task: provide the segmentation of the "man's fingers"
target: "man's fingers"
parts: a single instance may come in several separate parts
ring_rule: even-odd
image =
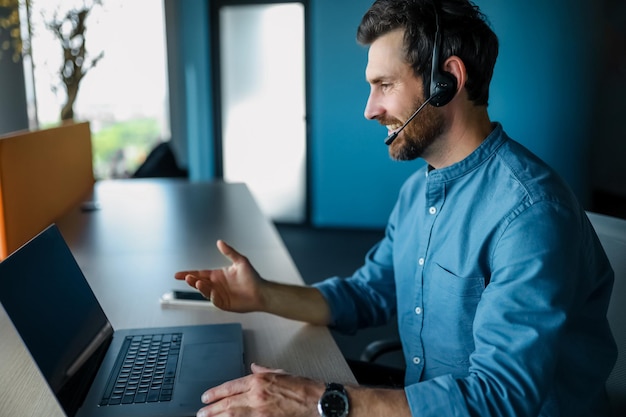
[[[237,263],[243,259],[243,256],[232,247],[222,240],[218,240],[217,243],[218,250],[224,255],[230,259],[233,263]]]
[[[201,399],[202,403],[208,404],[248,391],[248,378],[242,377],[222,384],[208,390],[203,393]]]
[[[191,274],[187,274],[184,278],[188,285],[194,288],[197,288],[198,284],[200,281],[197,276]]]
[[[187,270],[185,271],[179,271],[174,274],[174,278],[178,280],[185,280],[187,276],[188,275],[196,273],[198,271],[191,271]]]
[[[195,288],[202,293],[205,297],[206,298],[212,301],[212,286],[200,280],[196,280],[194,284],[194,288]]]
[[[281,369],[270,368],[259,365],[255,363],[252,363],[251,366],[252,373],[277,373],[284,374],[288,373],[285,370]]]

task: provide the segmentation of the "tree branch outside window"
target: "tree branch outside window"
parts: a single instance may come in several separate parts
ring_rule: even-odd
[[[60,117],[62,121],[73,120],[74,116],[74,105],[78,96],[79,88],[81,82],[89,71],[104,57],[104,51],[99,52],[95,57],[91,57],[87,50],[86,43],[87,19],[94,7],[102,6],[102,0],[83,0],[82,4],[63,13],[58,9],[53,12],[50,18],[43,17],[46,28],[50,30],[61,44],[63,60],[58,72],[59,78],[59,84],[50,86],[56,94],[60,85],[63,87],[66,97],[65,103],[62,107]],[[17,63],[21,56],[30,54],[30,36],[22,36],[21,25],[20,21],[26,19],[29,32],[32,30],[29,16],[33,0],[0,0],[0,33],[6,30],[9,34],[9,40],[3,41],[0,47],[0,59],[4,58],[2,53],[13,49],[12,59]],[[26,11],[25,18],[20,19],[20,12],[22,8]]]

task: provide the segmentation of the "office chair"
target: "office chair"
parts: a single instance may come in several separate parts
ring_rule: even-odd
[[[595,230],[608,257],[615,274],[615,281],[607,314],[608,320],[618,347],[618,358],[606,384],[606,388],[611,404],[613,417],[626,417],[626,411],[626,220],[590,212],[586,212]],[[384,355],[402,349],[399,339],[383,339],[374,341],[367,345],[360,357],[361,361],[374,362]]]
[[[606,384],[607,392],[611,401],[613,417],[626,417],[626,220],[604,215],[588,212],[588,216],[598,235],[615,273],[615,280],[607,315],[612,331],[618,347],[618,358]]]
[[[176,160],[176,157],[168,142],[160,142],[153,148],[144,161],[132,175],[132,178],[142,178],[175,177],[188,178],[188,170],[180,168]]]

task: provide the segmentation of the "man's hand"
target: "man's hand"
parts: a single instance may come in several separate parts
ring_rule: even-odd
[[[284,417],[319,417],[317,410],[317,403],[325,388],[323,383],[306,378],[290,375],[280,370],[266,368],[252,363],[252,374],[242,378],[228,382],[206,391],[202,396],[202,403],[209,404],[198,411],[197,416],[201,417],[226,416],[235,417],[239,416],[246,417],[265,416]]]
[[[208,405],[198,410],[197,417],[227,416],[232,417],[319,417],[317,404],[325,389],[325,384],[308,378],[291,375],[281,370],[270,369],[252,363],[252,374],[236,380],[230,381],[206,391],[202,396],[202,402]],[[357,417],[373,416],[378,417],[410,417],[411,415],[406,396],[403,389],[370,388],[355,386],[346,386],[350,400],[350,416]]]
[[[278,315],[289,319],[302,321],[318,325],[327,325],[330,320],[330,311],[326,301],[318,290],[310,286],[282,284],[267,280],[261,277],[246,257],[224,242],[218,239],[217,246],[220,252],[232,261],[231,266],[212,270],[191,270],[175,272],[174,277],[179,280],[184,280],[191,286],[197,289],[218,308],[228,311],[242,313],[260,311]]]
[[[179,280],[184,280],[191,286],[197,289],[218,308],[228,311],[241,312],[262,311],[264,307],[264,302],[261,292],[261,288],[266,282],[251,265],[248,259],[222,240],[217,240],[218,250],[232,261],[232,266],[211,270],[179,271],[173,276]]]

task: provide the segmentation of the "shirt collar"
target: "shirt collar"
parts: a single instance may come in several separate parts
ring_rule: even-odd
[[[435,169],[429,165],[427,167],[428,176],[430,181],[440,181],[444,182],[450,180],[463,176],[470,171],[491,157],[496,151],[506,140],[506,136],[503,131],[501,124],[498,122],[494,122],[492,132],[486,138],[472,153],[462,160],[447,167],[439,169]]]

